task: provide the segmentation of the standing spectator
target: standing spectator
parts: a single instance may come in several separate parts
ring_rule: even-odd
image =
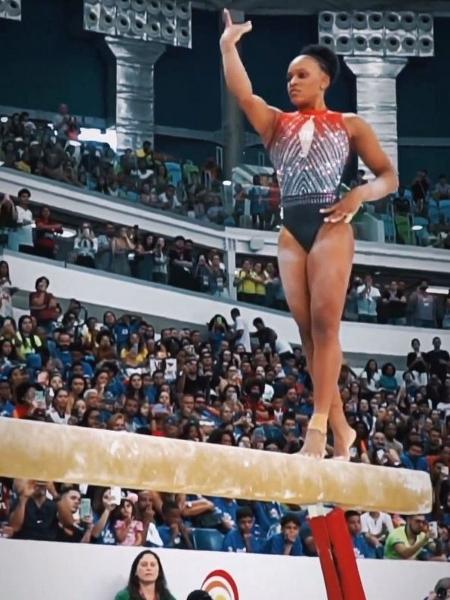
[[[127,227],[120,227],[119,231],[114,236],[111,243],[112,258],[111,265],[111,272],[119,275],[128,276],[128,278],[131,274],[128,256],[129,253],[133,251],[135,247],[128,234]]]
[[[224,268],[222,268],[220,256],[217,254],[213,254],[211,261],[210,275],[211,281],[211,293],[215,296],[221,298],[228,297],[228,288],[227,290],[228,279],[227,274]]]
[[[253,532],[255,521],[253,510],[250,506],[246,505],[238,509],[236,514],[237,528],[232,530],[227,533],[223,541],[223,550],[229,552],[244,552],[259,553],[262,549],[262,542]]]
[[[114,237],[115,231],[115,226],[111,223],[107,223],[103,234],[99,235],[97,242],[96,267],[101,270],[110,271],[112,264],[112,242]]]
[[[24,188],[18,191],[18,203],[16,207],[17,222],[17,230],[11,233],[9,241],[9,247],[11,250],[18,251],[20,245],[31,247],[33,246],[33,231],[32,226],[34,222],[33,215],[29,207],[29,202],[31,195],[30,191]]]
[[[137,600],[141,599],[150,600],[175,600],[168,588],[165,576],[161,562],[157,554],[149,550],[146,550],[137,555],[132,564],[127,587],[115,596],[115,600]]]
[[[250,213],[252,220],[252,227],[256,229],[264,230],[264,206],[265,200],[268,194],[267,190],[261,186],[260,175],[253,175],[253,184],[248,193],[248,197],[250,201]]]
[[[432,328],[436,327],[436,316],[437,308],[435,298],[427,292],[428,283],[425,279],[419,286],[416,291],[411,294],[408,304],[408,311],[410,319],[410,324],[417,327],[421,327]]]
[[[82,225],[74,241],[74,250],[76,254],[76,258],[75,261],[77,265],[83,266],[91,268],[95,268],[95,257],[98,250],[98,241],[94,233],[90,224],[85,222]]]
[[[0,261],[0,317],[13,317],[13,311],[11,291],[11,283],[9,271],[9,264],[5,261]]]
[[[360,513],[350,510],[345,512],[345,517],[350,535],[356,558],[376,558],[375,548],[371,547],[363,534],[361,533],[362,529]]]
[[[54,258],[56,253],[57,247],[56,238],[55,234],[63,234],[63,229],[61,225],[52,220],[50,210],[48,206],[43,206],[36,221],[35,244],[35,250],[37,255],[47,258]]]
[[[444,383],[448,374],[450,365],[450,354],[445,350],[441,350],[441,339],[437,336],[432,339],[433,349],[426,354],[425,359],[428,365],[430,377],[434,375],[438,376],[441,382]]]
[[[394,325],[406,325],[407,321],[406,317],[407,301],[406,297],[402,290],[398,286],[396,281],[392,281],[387,289],[382,293],[381,302],[382,305],[386,323]]]
[[[430,180],[428,176],[428,172],[424,169],[418,171],[411,185],[411,189],[413,200],[415,204],[415,211],[417,215],[426,216],[425,212],[425,208],[428,195],[431,185]]]
[[[38,324],[47,327],[58,318],[57,302],[53,295],[47,291],[50,283],[46,277],[41,277],[36,280],[35,287],[36,291],[29,294],[29,305],[31,316],[35,318]]]
[[[377,322],[377,305],[380,295],[378,288],[374,287],[372,278],[369,274],[365,276],[364,283],[357,288],[357,296],[358,316],[360,322],[375,323]]]
[[[193,285],[192,276],[193,259],[191,253],[186,247],[186,242],[183,236],[177,236],[174,240],[173,245],[169,252],[170,266],[170,270],[169,283],[174,286],[186,289],[192,289]]]
[[[166,284],[168,283],[168,272],[169,258],[166,252],[165,247],[165,241],[163,237],[159,237],[156,242],[153,259],[153,281],[157,283]]]
[[[412,352],[408,353],[406,360],[406,364],[408,369],[412,374],[415,380],[421,385],[427,385],[428,379],[426,353],[420,352],[420,340],[416,338],[411,340]]]
[[[233,308],[230,313],[234,323],[234,339],[233,341],[235,346],[239,345],[243,345],[246,352],[251,352],[251,342],[250,337],[249,328],[247,323],[241,315],[239,309]]]
[[[234,286],[237,287],[237,292],[238,300],[242,302],[253,302],[255,294],[255,287],[254,274],[252,268],[252,264],[250,260],[246,259],[243,263],[242,266],[234,280]]]
[[[407,517],[407,521],[406,525],[398,527],[391,532],[387,538],[384,551],[384,558],[393,559],[416,559],[419,554],[429,543],[431,539],[430,529],[425,533],[426,520],[424,516],[420,515],[412,515]]]
[[[9,237],[15,230],[17,226],[17,214],[15,205],[11,198],[7,195],[0,194],[0,246],[9,246]]]

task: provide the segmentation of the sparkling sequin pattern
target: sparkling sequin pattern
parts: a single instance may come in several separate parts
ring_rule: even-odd
[[[350,148],[348,135],[343,122],[343,114],[329,111],[313,113],[281,113],[269,149],[271,160],[276,170],[282,198],[286,199],[296,197],[299,203],[315,204],[330,203],[336,198],[338,187],[341,181],[343,171],[349,155]],[[302,150],[300,132],[302,127],[313,115],[315,127],[314,134],[311,146],[306,157],[301,156]]]

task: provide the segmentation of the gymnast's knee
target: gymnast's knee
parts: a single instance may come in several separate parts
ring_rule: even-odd
[[[313,315],[312,332],[311,332],[313,344],[339,343],[339,329],[340,323],[330,316],[329,312],[324,310],[325,311],[318,311]]]

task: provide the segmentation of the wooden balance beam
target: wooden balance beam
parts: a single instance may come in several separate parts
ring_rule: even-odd
[[[127,433],[52,424],[14,419],[0,418],[0,476],[70,483],[87,483],[106,487],[115,486],[134,489],[147,489],[167,492],[190,493],[259,501],[273,501],[304,506],[318,504],[329,504],[348,508],[406,514],[427,513],[431,511],[432,493],[430,478],[427,473],[410,470],[351,463],[335,460],[319,460],[274,452],[261,451]]]

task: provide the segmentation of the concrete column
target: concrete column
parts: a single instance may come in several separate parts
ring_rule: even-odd
[[[230,299],[237,300],[237,290],[233,283],[235,275],[236,265],[236,243],[235,239],[229,238],[225,238],[225,245],[224,262],[226,271],[228,275],[228,290]]]
[[[345,57],[345,62],[355,75],[357,79],[357,113],[366,120],[373,127],[379,138],[382,146],[391,160],[395,168],[398,169],[398,149],[396,79],[409,60],[401,57],[382,57],[363,56],[359,57]]]
[[[108,36],[104,38],[116,58],[116,122],[118,150],[123,151],[127,148],[137,148],[142,146],[143,141],[149,140],[153,146],[155,129],[154,106],[154,65],[166,49],[164,44]]]
[[[221,95],[222,111],[222,127],[224,143],[224,162],[223,169],[225,178],[231,180],[232,169],[243,161],[244,141],[244,117],[242,112],[233,96],[229,93],[225,83],[222,70],[222,91]],[[244,12],[235,10],[230,11],[233,22],[237,23],[241,23],[245,21],[245,17]]]

